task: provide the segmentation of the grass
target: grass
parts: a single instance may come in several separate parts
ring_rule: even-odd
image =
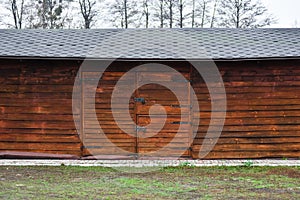
[[[205,167],[199,168],[187,165],[177,167],[170,167],[154,172],[135,174],[120,172],[114,169],[98,167],[70,167],[66,166],[56,167],[0,167],[0,199],[300,199],[300,167],[254,167],[250,166],[236,167]]]

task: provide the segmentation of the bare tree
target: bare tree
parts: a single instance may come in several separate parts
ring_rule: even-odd
[[[210,15],[210,5],[212,1],[213,0],[194,0],[192,1],[191,10],[191,14],[190,12],[191,18],[191,26],[194,27],[199,27],[203,28],[205,25],[209,23]]]
[[[184,20],[183,15],[183,0],[179,0],[179,16],[180,14],[179,19],[179,27],[182,28],[183,28],[183,18]]]
[[[174,14],[175,14],[174,11],[176,4],[177,3],[176,0],[166,0],[166,3],[168,7],[168,14],[167,16],[169,17],[167,17],[169,21],[169,28],[173,28]]]
[[[196,2],[195,1],[197,0],[192,0],[192,5],[191,18],[192,20],[191,23],[193,29],[195,25],[195,16],[196,4],[195,6]]]
[[[5,9],[9,12],[0,16],[4,18],[5,19],[3,19],[8,27],[12,27],[16,29],[21,29],[25,26],[26,20],[23,19],[26,18],[26,12],[28,5],[28,1],[24,0],[7,0],[4,4]]]
[[[143,12],[142,14],[145,18],[145,27],[148,28],[149,28],[149,23],[150,11],[149,9],[150,5],[150,1],[148,0],[143,0],[142,5],[143,3],[142,7],[143,5]]]
[[[192,21],[191,24],[193,24],[193,18],[194,20],[193,14],[195,14],[195,8],[194,6],[195,0],[191,1],[187,0],[178,0],[173,3],[178,7],[178,12],[175,12],[173,15],[175,20],[179,22],[176,25],[181,28],[185,27],[188,22],[186,21],[189,20],[191,17]],[[192,5],[189,4],[192,3]]]
[[[84,28],[89,29],[91,28],[91,24],[94,20],[94,19],[97,15],[97,11],[95,9],[96,1],[94,0],[79,0],[80,10],[81,13],[84,20]]]
[[[17,2],[17,0],[10,0],[11,8],[11,12],[13,16],[14,20],[14,24],[16,29],[21,29],[22,27],[23,18],[24,10],[24,0],[21,0],[18,5]]]
[[[202,0],[201,4],[200,5],[201,16],[201,20],[200,27],[203,28],[207,21],[208,15],[208,11],[209,3],[212,1],[208,0]]]
[[[136,22],[138,21],[137,16],[139,13],[137,3],[135,0],[116,0],[108,7],[110,8],[110,12],[112,15],[111,21],[113,22],[114,26],[118,27],[125,28],[127,29],[131,23],[134,27],[138,27],[140,25]]]
[[[214,26],[214,24],[216,20],[216,14],[217,10],[218,0],[214,0],[213,10],[211,20],[210,28],[213,28]]]
[[[156,0],[154,4],[154,21],[159,21],[159,26],[160,28],[164,28],[166,26],[166,22],[165,22],[167,19],[167,12],[168,12],[165,7],[166,2],[165,1],[167,0]]]
[[[255,28],[264,27],[270,25],[276,21],[271,16],[267,14],[267,8],[258,0],[223,0],[220,2],[220,6],[218,10],[218,13],[220,17],[220,27],[245,28]]]

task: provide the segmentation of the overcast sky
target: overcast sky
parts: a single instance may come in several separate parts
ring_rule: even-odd
[[[261,0],[264,4],[269,10],[269,12],[273,14],[278,20],[278,24],[272,25],[272,27],[278,27],[282,28],[291,27],[295,27],[295,23],[297,20],[298,25],[297,25],[299,29],[300,27],[300,0]]]
[[[300,0],[261,0],[266,7],[268,8],[269,12],[273,14],[276,19],[277,17],[278,23],[271,26],[273,28],[293,28],[297,27],[300,28]],[[5,11],[2,6],[3,6],[3,1],[5,0],[0,0],[0,10],[1,12]],[[111,25],[106,24],[102,24],[103,27],[111,27]],[[2,25],[4,24],[0,24],[0,28],[4,28],[6,27]],[[113,0],[105,0],[109,2]]]

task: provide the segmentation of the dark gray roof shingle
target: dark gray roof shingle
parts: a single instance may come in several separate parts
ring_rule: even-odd
[[[300,57],[300,29],[126,29],[107,29],[75,30],[0,30],[0,57],[31,57],[54,58],[96,58],[103,59],[114,58],[135,59],[243,59]]]

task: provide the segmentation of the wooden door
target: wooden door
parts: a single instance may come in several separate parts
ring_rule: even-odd
[[[112,114],[111,101],[113,89],[120,78],[126,72],[115,71],[111,72],[104,72],[100,80],[98,74],[94,72],[83,72],[82,77],[82,92],[81,139],[83,144],[82,149],[82,156],[99,155],[132,155],[136,153],[136,137],[134,137],[136,130],[134,126],[132,126],[132,121],[135,121],[134,105],[134,97],[131,98],[129,102],[129,112],[131,116],[129,118],[121,112],[117,113],[121,116],[122,120],[117,124]],[[131,134],[131,136],[119,128],[120,123],[128,128]],[[95,84],[94,83],[95,79],[99,80],[96,92],[94,89]],[[124,105],[120,103],[119,107],[128,108],[128,104]]]
[[[150,155],[157,156],[190,156],[191,131],[190,114],[191,106],[190,97],[190,84],[188,81],[177,84],[175,80],[178,74],[169,73],[164,75],[160,72],[148,74],[147,72],[138,72],[132,77],[135,79],[136,89],[129,101],[129,108],[130,118],[126,117],[125,113],[119,113],[120,117],[124,115],[124,119],[120,122],[129,127],[130,135],[119,128],[112,114],[111,105],[112,94],[114,86],[126,72],[104,72],[96,90],[94,106],[92,93],[94,92],[89,84],[89,80],[92,80],[98,77],[93,73],[86,72],[82,74],[84,81],[82,88],[82,123],[81,138],[83,142],[83,156],[94,155],[125,155],[146,156]],[[142,84],[145,80],[151,82],[153,76],[160,77],[163,81],[162,85],[156,84]],[[179,88],[177,97],[171,90],[164,86],[166,84],[172,84]],[[157,131],[155,128],[164,121],[163,127]],[[149,112],[155,104],[157,109],[152,112],[150,117]],[[189,73],[182,74],[186,79],[184,80],[189,80]],[[128,105],[117,105],[121,107],[128,108]],[[98,130],[100,124],[103,134]],[[97,118],[93,117],[94,108]],[[165,122],[163,116],[167,116]]]
[[[191,110],[190,93],[190,84],[188,81],[184,82],[176,83],[176,79],[177,73],[170,73],[164,74],[160,72],[154,73],[152,71],[150,76],[146,72],[142,72],[137,74],[137,82],[138,86],[148,78],[150,83],[152,79],[157,79],[152,76],[161,77],[162,84],[167,85],[174,85],[178,88],[176,90],[177,96],[167,87],[157,84],[148,84],[138,87],[136,94],[136,101],[135,106],[137,130],[137,153],[141,156],[169,156],[171,157],[190,156],[191,131],[190,114]],[[182,75],[188,80],[189,78],[189,74],[187,73]],[[151,116],[149,116],[151,108],[152,109]]]

